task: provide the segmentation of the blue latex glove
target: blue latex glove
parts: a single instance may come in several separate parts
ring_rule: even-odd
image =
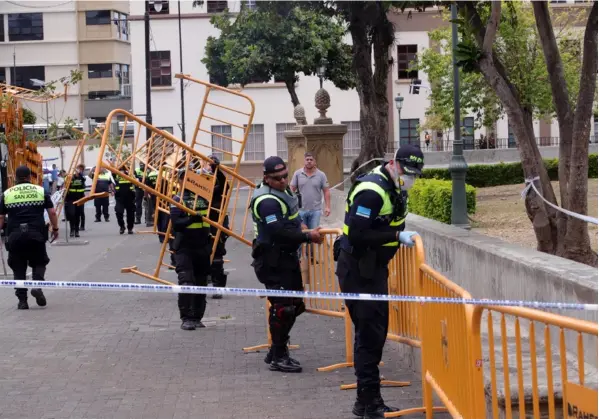
[[[416,244],[415,243],[412,239],[412,237],[418,234],[417,232],[409,231],[403,231],[399,233],[399,242],[407,247],[412,247]]]

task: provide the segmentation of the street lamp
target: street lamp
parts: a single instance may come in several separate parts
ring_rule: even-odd
[[[46,111],[46,120],[47,124],[46,137],[46,141],[50,140],[49,139],[49,116],[48,105],[48,101],[47,99],[45,103]],[[37,79],[33,78],[35,79],[30,79],[34,86],[41,87],[41,88],[45,87],[45,81]]]
[[[326,69],[326,60],[322,59],[321,63],[317,70],[317,74],[320,80],[320,89],[324,88],[323,87],[323,80],[325,75]]]
[[[456,53],[458,43],[457,12],[457,7],[455,3],[451,5],[452,31],[452,50],[453,72],[454,96],[454,137],[452,158],[449,167],[452,179],[452,203],[451,224],[463,228],[469,229],[470,225],[467,214],[467,207],[465,177],[468,167],[463,154],[463,140],[461,135],[460,110],[460,97],[459,74]]]
[[[400,147],[401,137],[401,112],[403,105],[404,98],[398,93],[398,94],[395,98],[395,104],[398,111],[398,118],[399,116],[398,123],[398,134],[399,132],[398,139],[398,148]]]

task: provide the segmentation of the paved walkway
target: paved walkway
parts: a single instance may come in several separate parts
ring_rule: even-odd
[[[38,419],[153,418],[163,419],[196,418],[327,418],[350,418],[355,391],[340,391],[338,385],[354,381],[352,368],[328,373],[316,372],[317,367],[343,361],[343,329],[341,320],[308,314],[301,315],[292,333],[292,341],[302,346],[293,354],[303,363],[304,373],[291,375],[270,372],[263,361],[264,353],[245,354],[241,348],[265,342],[264,299],[229,296],[220,301],[210,300],[206,314],[207,328],[189,332],[181,331],[175,295],[149,294],[123,292],[47,291],[48,306],[40,310],[30,297],[30,311],[16,311],[17,300],[12,290],[0,289],[0,401],[0,418],[34,418]],[[120,268],[134,264],[149,272],[155,264],[159,245],[155,235],[118,236],[116,223],[93,223],[92,209],[87,207],[88,229],[82,236],[90,241],[88,246],[52,247],[49,251],[52,260],[46,278],[56,280],[146,282],[143,278],[130,274],[120,274]],[[382,371],[389,379],[412,380],[411,387],[384,390],[384,397],[393,405],[407,407],[419,405],[421,398],[420,379],[407,372],[397,353],[397,344],[389,342],[386,347]],[[228,257],[235,262],[228,264],[230,284],[245,287],[259,286],[250,265],[249,252],[245,246],[230,239]],[[175,281],[175,273],[167,271],[163,277]]]

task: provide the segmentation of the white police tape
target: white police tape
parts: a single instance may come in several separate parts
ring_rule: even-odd
[[[521,194],[522,199],[524,199],[528,193],[531,187],[545,203],[550,206],[557,210],[562,212],[570,216],[581,220],[590,223],[597,225],[599,224],[599,219],[585,215],[579,214],[568,210],[555,205],[544,198],[542,194],[536,187],[534,182],[541,179],[537,176],[533,178],[527,178],[525,181],[526,186]]]
[[[26,288],[71,289],[118,291],[154,292],[163,293],[206,294],[210,295],[217,294],[244,296],[326,299],[376,301],[384,301],[424,303],[437,303],[506,306],[569,310],[598,310],[598,304],[565,303],[509,300],[471,299],[433,297],[372,294],[279,290],[267,289],[239,288],[229,288],[194,286],[128,283],[86,282],[27,281],[21,280],[1,280],[0,288]]]

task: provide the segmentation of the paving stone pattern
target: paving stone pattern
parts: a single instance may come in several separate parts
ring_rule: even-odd
[[[269,371],[263,360],[264,352],[245,354],[241,348],[265,342],[264,299],[228,296],[221,300],[209,300],[205,319],[207,327],[190,332],[181,330],[175,295],[143,293],[60,290],[47,290],[48,306],[40,310],[29,297],[30,311],[16,311],[17,300],[12,290],[0,289],[0,417],[0,418],[83,419],[157,418],[163,419],[202,418],[350,418],[356,390],[340,391],[338,385],[354,382],[353,368],[320,374],[315,368],[343,361],[343,325],[341,320],[309,314],[300,316],[292,333],[292,341],[302,346],[293,354],[304,366],[304,373],[287,375]],[[135,265],[148,272],[154,268],[159,247],[157,237],[150,235],[119,236],[115,222],[94,224],[92,211],[87,209],[88,230],[81,237],[90,241],[88,246],[54,247],[49,249],[51,260],[47,273],[48,280],[147,282],[139,276],[120,273],[120,268]],[[421,404],[421,378],[409,373],[406,361],[399,356],[396,343],[387,342],[382,373],[389,379],[412,381],[412,387],[384,389],[384,397],[391,405],[413,407]],[[229,244],[229,284],[244,287],[259,287],[250,264],[248,247],[230,239]],[[166,271],[162,278],[176,281],[175,273]]]

